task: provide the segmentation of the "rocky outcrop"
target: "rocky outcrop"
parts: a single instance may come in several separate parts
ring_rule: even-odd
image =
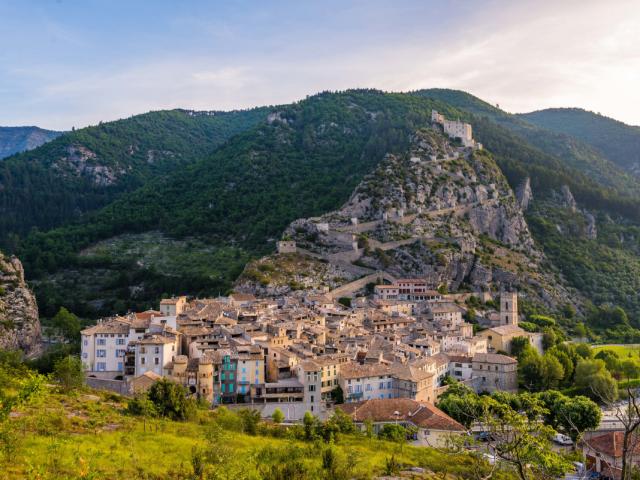
[[[533,200],[533,195],[530,183],[530,177],[526,177],[521,183],[516,190],[516,197],[519,205],[522,210],[526,211]]]
[[[584,215],[586,223],[585,230],[585,236],[589,239],[593,240],[597,238],[597,229],[595,217],[590,213],[585,211]]]
[[[41,331],[36,300],[33,294],[26,284],[22,264],[16,257],[6,257],[0,251],[0,349],[20,349],[29,354],[37,353],[41,346]]]
[[[561,197],[561,201],[564,207],[567,208],[573,212],[577,211],[577,205],[575,200],[570,189],[567,185],[562,185],[560,193]]]
[[[325,262],[322,270],[313,264],[313,270],[306,273],[296,270],[297,279],[285,274],[285,282],[276,279],[266,280],[259,270],[282,272],[286,256],[266,257],[271,266],[257,264],[246,270],[239,283],[245,291],[263,292],[290,283],[299,286],[305,280],[304,289],[334,288],[338,281],[383,271],[396,278],[417,277],[425,278],[434,288],[445,284],[451,292],[463,288],[478,291],[499,291],[503,288],[517,288],[532,299],[548,305],[565,302],[569,296],[552,274],[543,270],[544,256],[536,247],[523,214],[522,205],[517,199],[502,173],[488,152],[456,147],[436,129],[424,129],[415,133],[409,150],[403,154],[388,154],[373,172],[365,177],[341,209],[316,217],[295,220],[284,232],[285,237],[296,242],[297,249]],[[525,201],[531,201],[530,187],[525,186]],[[253,287],[245,280],[254,277]],[[349,266],[363,270],[355,273]]]
[[[56,162],[55,167],[62,171],[72,175],[89,179],[95,186],[102,187],[110,186],[116,183],[120,176],[127,172],[121,168],[115,168],[101,164],[96,154],[91,150],[80,144],[74,144],[67,147],[66,151],[66,155],[62,157]]]

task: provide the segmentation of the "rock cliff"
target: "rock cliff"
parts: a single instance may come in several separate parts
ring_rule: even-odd
[[[311,255],[360,277],[382,271],[397,278],[416,277],[427,278],[433,287],[446,287],[450,290],[498,291],[502,288],[514,287],[535,300],[550,306],[568,302],[570,297],[557,277],[543,268],[544,256],[535,245],[519,203],[501,171],[488,152],[461,147],[444,136],[436,125],[416,132],[407,151],[402,154],[387,155],[374,171],[367,175],[341,209],[318,217],[295,220],[284,233],[284,237],[295,241],[299,252]],[[246,291],[262,291],[270,282],[268,276],[262,276],[260,289],[244,274],[237,286]],[[270,263],[278,271],[277,257],[259,261]],[[256,265],[249,264],[248,271],[255,271]]]
[[[27,355],[37,353],[41,347],[41,331],[36,300],[33,294],[25,282],[23,268],[21,263],[16,257],[6,257],[0,251],[0,349],[22,349]]]

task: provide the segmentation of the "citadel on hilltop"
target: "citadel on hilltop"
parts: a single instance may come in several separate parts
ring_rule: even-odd
[[[471,125],[457,120],[449,120],[435,110],[432,110],[431,121],[442,126],[446,135],[453,139],[460,139],[464,147],[468,147],[482,149],[482,144],[476,142],[473,138]]]

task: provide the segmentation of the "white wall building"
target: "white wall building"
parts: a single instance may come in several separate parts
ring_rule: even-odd
[[[93,375],[105,378],[112,378],[122,374],[124,370],[124,357],[128,341],[130,326],[125,319],[109,319],[81,331],[81,359],[87,375]]]
[[[178,342],[176,337],[153,335],[132,343],[131,347],[135,350],[135,375],[136,377],[150,371],[162,376],[165,375],[165,365],[173,361],[178,354]]]

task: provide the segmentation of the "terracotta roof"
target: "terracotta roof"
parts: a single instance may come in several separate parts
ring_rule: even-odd
[[[473,362],[477,362],[497,364],[513,364],[517,363],[517,360],[511,357],[505,355],[492,353],[477,353],[473,358]]]
[[[229,295],[229,298],[235,301],[255,301],[256,297],[255,296],[251,294],[239,293],[233,293]]]
[[[125,318],[116,318],[102,321],[93,326],[87,328],[81,331],[81,334],[85,335],[104,334],[129,334],[130,324]]]
[[[143,312],[139,312],[134,314],[136,318],[136,319],[143,320],[149,320],[150,318],[155,316],[158,317],[162,316],[162,313],[159,311],[151,310],[147,310]]]
[[[355,422],[362,422],[369,420],[376,422],[393,422],[398,421],[411,423],[421,428],[437,430],[444,430],[454,432],[464,432],[465,428],[460,424],[433,405],[425,402],[420,402],[410,399],[401,398],[397,399],[374,399],[336,406],[352,417]]]
[[[390,366],[382,364],[366,364],[362,365],[354,363],[346,363],[341,368],[341,376],[346,379],[350,379],[367,377],[391,375],[394,371]]]
[[[160,344],[170,344],[175,343],[176,339],[168,337],[157,335],[154,335],[141,339],[134,343],[143,344],[153,344],[151,345]]]
[[[503,326],[493,327],[486,330],[488,331],[492,331],[500,335],[505,335],[520,334],[526,337],[527,332],[520,327],[516,325],[501,325]]]
[[[610,456],[613,457],[622,457],[622,451],[624,435],[624,431],[615,431],[613,432],[608,432],[604,434],[590,438],[586,443],[592,449]],[[635,449],[636,454],[640,453],[640,444],[638,444]]]

